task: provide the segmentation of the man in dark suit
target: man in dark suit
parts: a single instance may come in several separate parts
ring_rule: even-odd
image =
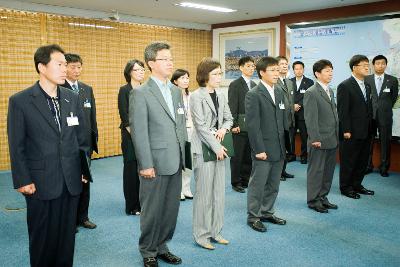
[[[82,180],[88,178],[82,176],[80,155],[88,155],[89,148],[85,133],[85,123],[77,94],[58,85],[64,83],[66,76],[66,62],[63,50],[57,45],[49,45],[38,48],[34,56],[35,67],[39,75],[39,81],[32,86],[10,97],[7,124],[12,176],[15,189],[24,195],[27,203],[27,220],[29,239],[30,262],[32,266],[73,266],[76,220],[79,195],[82,189]]]
[[[251,171],[251,159],[250,146],[247,133],[247,129],[241,129],[239,125],[239,119],[243,120],[245,113],[245,106],[244,102],[246,93],[253,87],[257,85],[251,79],[255,69],[254,60],[250,56],[245,56],[240,59],[238,63],[242,76],[230,83],[228,91],[228,102],[234,121],[232,130],[233,136],[233,142],[235,154],[231,159],[231,183],[233,190],[242,193],[244,193],[247,187]]]
[[[139,249],[143,259],[144,267],[158,267],[158,258],[170,264],[178,264],[182,262],[181,258],[171,253],[166,243],[172,239],[176,225],[179,208],[182,183],[182,172],[185,162],[185,144],[187,140],[186,119],[182,94],[181,90],[170,82],[169,78],[173,70],[173,62],[169,44],[160,42],[154,42],[146,47],[144,55],[145,61],[151,72],[151,76],[148,81],[136,89],[131,91],[129,101],[129,122],[138,165],[140,180],[139,198],[142,210],[140,218],[140,225],[141,233],[139,241]]]
[[[98,154],[98,148],[97,144],[98,136],[96,113],[96,105],[92,87],[78,80],[82,71],[82,60],[80,56],[76,54],[64,54],[67,61],[67,77],[63,87],[68,88],[78,93],[81,106],[84,112],[84,116],[85,122],[87,139],[89,140],[90,148],[90,157],[94,151]],[[88,213],[90,197],[90,183],[88,182],[83,184],[83,188],[79,200],[77,221],[77,225],[90,229],[96,228],[96,224],[95,224],[89,220]]]
[[[250,90],[246,95],[245,102],[246,120],[253,164],[248,190],[248,214],[247,223],[253,229],[260,232],[265,232],[267,227],[261,222],[270,222],[274,224],[282,225],[287,224],[285,220],[274,216],[274,205],[278,194],[281,174],[283,163],[285,156],[285,141],[284,132],[287,127],[287,118],[285,108],[285,100],[282,90],[275,87],[279,76],[279,71],[278,62],[275,58],[269,57],[263,57],[257,63],[256,67],[258,76],[261,80],[259,84]]]
[[[382,177],[389,177],[388,170],[390,166],[391,143],[393,119],[393,107],[397,99],[399,90],[398,85],[398,80],[396,77],[386,74],[385,70],[387,66],[387,58],[381,54],[373,58],[372,62],[375,74],[370,75],[365,78],[365,82],[371,87],[371,90],[373,109],[374,128],[377,127],[379,133],[380,149],[380,163],[379,170]],[[372,137],[371,142],[369,162],[369,168],[367,169],[367,173],[373,170],[372,160],[373,148],[373,143],[374,137]],[[377,132],[375,128],[373,132]]]
[[[292,65],[293,70],[295,75],[291,80],[293,82],[294,94],[293,93],[294,99],[294,111],[295,125],[293,133],[295,133],[291,139],[293,140],[293,144],[295,144],[295,135],[298,129],[300,131],[301,143],[301,153],[300,157],[302,165],[307,163],[307,128],[305,122],[304,116],[303,99],[306,90],[314,84],[313,80],[304,76],[304,63],[300,61],[295,61]]]
[[[349,60],[349,65],[352,72],[352,76],[339,84],[337,91],[337,106],[339,121],[339,137],[340,142],[339,146],[340,152],[340,189],[342,194],[350,198],[356,199],[360,198],[360,194],[373,195],[374,191],[364,188],[362,184],[368,161],[369,147],[369,142],[371,134],[372,114],[372,104],[371,89],[369,85],[364,83],[364,79],[369,73],[369,61],[367,57],[363,55],[355,55]]]
[[[328,85],[332,79],[333,67],[331,62],[327,60],[320,60],[313,64],[313,72],[318,81],[306,91],[304,95],[304,116],[309,135],[308,140],[309,162],[307,168],[307,201],[308,207],[322,213],[327,213],[329,209],[338,209],[337,205],[330,203],[327,197],[331,187],[336,161],[336,152],[338,144],[338,118],[336,106],[332,89],[330,89]]]
[[[287,153],[285,158],[281,176],[281,180],[283,181],[287,178],[294,178],[294,175],[290,174],[286,172],[286,168],[287,162],[295,161],[296,157],[294,153],[294,140],[292,139],[294,136],[294,114],[293,83],[287,78],[288,72],[288,61],[286,57],[282,56],[278,56],[276,59],[278,60],[279,72],[279,78],[275,86],[282,91],[285,98],[285,106],[288,124],[288,128],[285,132],[285,145]]]

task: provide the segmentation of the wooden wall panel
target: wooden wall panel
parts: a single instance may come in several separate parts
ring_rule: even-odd
[[[5,36],[0,44],[1,61],[0,68],[0,156],[0,170],[10,169],[6,131],[6,116],[9,96],[33,84],[38,76],[34,68],[33,55],[36,49],[43,44],[57,43],[67,52],[80,54],[83,60],[83,68],[82,81],[93,86],[97,108],[97,117],[99,133],[99,155],[95,154],[95,158],[117,155],[121,154],[120,145],[120,131],[119,126],[120,120],[117,105],[117,98],[119,87],[125,83],[123,70],[127,61],[136,58],[143,61],[144,48],[153,41],[166,41],[171,45],[175,68],[187,68],[191,74],[191,89],[197,88],[195,81],[195,71],[197,65],[203,57],[211,56],[211,31],[183,29],[170,27],[114,22],[38,13],[30,13],[18,11],[0,10],[0,14],[12,14],[12,20],[1,19],[1,36]],[[146,78],[150,73],[146,71]]]

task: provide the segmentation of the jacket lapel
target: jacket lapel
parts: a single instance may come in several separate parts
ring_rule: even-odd
[[[147,81],[149,88],[150,92],[153,94],[165,111],[170,117],[173,121],[175,121],[174,118],[171,113],[163,96],[160,89],[156,83],[150,78],[149,77],[148,83]]]
[[[327,102],[331,104],[332,96],[331,92],[330,94],[331,99],[329,99],[329,97],[325,91],[319,83],[316,84],[318,85],[316,85],[323,99],[325,99]]]
[[[71,109],[72,99],[70,99],[60,88],[60,97],[59,101],[60,105],[60,118],[61,130],[61,134],[63,134],[65,126],[66,127],[68,127],[66,118],[72,115],[70,113]],[[77,114],[73,114],[73,116],[77,116]]]
[[[281,80],[282,79],[278,78],[278,83],[277,83],[279,87],[281,87],[282,89],[282,91],[283,89],[286,94],[288,91],[288,89],[285,85]]]
[[[247,84],[243,77],[240,78],[241,80],[242,87],[245,92],[249,91],[248,85]]]
[[[258,86],[258,89],[261,93],[262,94],[271,102],[274,107],[275,107],[275,104],[272,98],[272,97],[265,86],[260,82]],[[276,88],[274,86],[274,92]]]
[[[49,124],[51,128],[53,128],[56,132],[58,134],[60,133],[53,116],[51,113],[47,100],[45,96],[41,90],[38,83],[37,82],[32,90],[32,100],[31,100],[34,106],[38,109],[40,113],[45,119]]]
[[[215,107],[210,95],[209,94],[206,88],[205,87],[201,87],[203,88],[200,88],[202,94],[207,103],[214,114],[216,117],[217,115],[217,111],[216,113]]]
[[[353,82],[353,88],[354,88],[361,99],[363,103],[364,102],[365,104],[364,94],[363,96],[362,90],[359,85],[358,83],[352,75],[351,80],[352,84]]]

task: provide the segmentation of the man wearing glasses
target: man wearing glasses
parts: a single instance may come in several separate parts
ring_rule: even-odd
[[[339,121],[340,175],[340,188],[342,195],[355,199],[360,199],[360,194],[369,195],[373,195],[374,191],[364,188],[362,184],[368,161],[369,149],[369,142],[372,131],[372,106],[371,89],[369,85],[364,83],[364,79],[369,73],[369,61],[367,57],[363,55],[355,55],[349,60],[349,65],[352,72],[352,76],[339,84],[337,91],[337,105]]]
[[[147,46],[144,53],[145,61],[152,75],[147,82],[130,93],[129,106],[129,122],[138,165],[140,180],[139,198],[142,210],[140,220],[141,235],[139,241],[139,247],[145,267],[158,267],[158,258],[170,264],[180,264],[182,260],[170,252],[167,246],[167,242],[172,239],[176,224],[179,207],[182,182],[182,171],[185,161],[185,144],[187,140],[186,119],[183,108],[184,104],[181,91],[168,80],[173,71],[173,63],[169,44],[156,42]]]

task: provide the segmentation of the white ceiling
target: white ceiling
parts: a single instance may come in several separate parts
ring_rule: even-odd
[[[377,0],[181,0],[94,0],[90,1],[80,0],[17,0],[27,4],[42,4],[54,6],[54,8],[64,7],[82,9],[90,11],[99,11],[112,13],[112,10],[117,10],[121,16],[126,15],[164,20],[169,20],[177,22],[193,23],[208,24],[206,25],[237,21],[271,17],[289,13],[321,9],[373,2],[377,2]],[[184,1],[225,7],[238,10],[237,12],[231,13],[221,13],[180,7],[173,5]]]

